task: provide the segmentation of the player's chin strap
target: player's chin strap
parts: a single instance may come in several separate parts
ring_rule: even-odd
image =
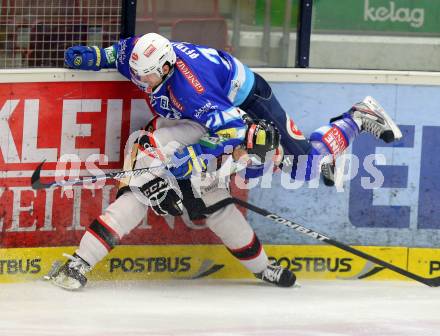
[[[230,204],[236,204],[267,218],[277,223],[282,224],[298,232],[325,243],[336,247],[381,266],[389,269],[404,276],[424,284],[431,287],[436,287],[440,286],[440,277],[432,278],[428,278],[417,275],[406,270],[384,261],[359,250],[328,237],[318,232],[308,228],[263,209],[237,198],[227,198],[205,209],[204,214],[211,214]]]

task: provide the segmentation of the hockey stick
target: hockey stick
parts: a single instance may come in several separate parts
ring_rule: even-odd
[[[207,208],[206,214],[212,213],[229,204],[236,204],[267,218],[277,223],[282,224],[298,232],[320,241],[351,253],[362,258],[389,269],[397,273],[431,287],[436,287],[440,286],[440,277],[431,278],[427,278],[417,275],[390,263],[384,261],[352,247],[335,240],[320,233],[289,220],[263,209],[237,198],[228,198],[212,206]]]
[[[31,182],[32,188],[36,190],[41,189],[46,189],[54,187],[61,187],[77,185],[84,185],[89,183],[93,183],[97,181],[109,179],[119,179],[130,176],[138,176],[150,171],[152,169],[159,168],[163,167],[163,165],[152,167],[143,168],[126,171],[111,172],[106,174],[93,176],[89,176],[81,178],[69,180],[65,180],[57,181],[45,184],[40,181],[40,175],[42,167],[45,161],[42,161],[39,165],[34,172],[31,178]]]

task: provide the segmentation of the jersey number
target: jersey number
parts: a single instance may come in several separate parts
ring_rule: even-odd
[[[230,69],[230,65],[218,54],[217,50],[216,50],[212,48],[197,48],[204,57],[206,58],[210,61],[216,64],[220,64],[221,61],[228,69]]]

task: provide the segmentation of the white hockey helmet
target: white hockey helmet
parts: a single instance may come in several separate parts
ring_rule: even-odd
[[[138,77],[156,73],[161,79],[164,75],[162,67],[168,62],[171,67],[176,63],[176,55],[170,41],[161,35],[154,33],[147,33],[138,39],[132,51],[129,61],[130,68],[133,74]]]

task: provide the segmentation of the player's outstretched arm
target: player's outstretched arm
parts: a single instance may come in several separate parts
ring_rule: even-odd
[[[114,46],[111,46],[107,48],[100,48],[96,46],[83,46],[79,45],[77,46],[69,47],[65,52],[65,66],[72,69],[89,70],[98,71],[104,68],[116,68],[116,50]]]
[[[278,131],[273,124],[264,120],[256,120],[246,119],[246,129],[243,135],[237,138],[223,137],[226,131],[230,134],[238,134],[240,130],[232,128],[225,130],[221,130],[212,136],[202,138],[199,143],[184,147],[175,152],[174,156],[169,165],[169,171],[178,179],[190,178],[193,173],[200,173],[209,170],[216,170],[218,166],[216,158],[225,154],[232,154],[235,161],[241,160],[245,162],[248,161],[245,157],[249,158],[249,165],[254,168],[252,172],[254,173],[258,170],[260,177],[264,170],[266,158],[277,165],[281,162],[282,156],[282,148],[280,145],[280,136]],[[229,151],[226,146],[230,147]]]

